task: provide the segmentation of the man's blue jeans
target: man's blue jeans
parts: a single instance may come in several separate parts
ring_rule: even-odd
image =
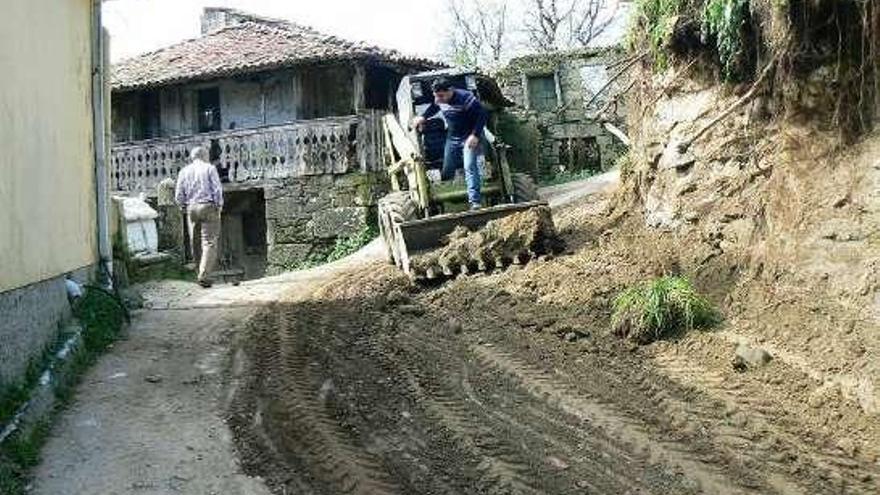
[[[471,149],[466,146],[463,141],[452,139],[447,139],[445,147],[444,161],[441,176],[442,180],[452,180],[455,176],[455,171],[459,168],[464,168],[469,204],[474,205],[481,205],[481,172],[479,166],[478,157],[484,154],[482,141],[475,149]]]

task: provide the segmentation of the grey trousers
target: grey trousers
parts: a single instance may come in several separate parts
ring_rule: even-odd
[[[215,269],[218,256],[220,229],[220,211],[215,205],[208,203],[191,205],[187,207],[188,224],[193,260],[199,260],[198,281],[210,281],[210,273]],[[201,242],[195,242],[199,237]]]

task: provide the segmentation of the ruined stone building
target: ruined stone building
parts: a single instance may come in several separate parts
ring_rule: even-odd
[[[496,74],[505,95],[518,105],[509,112],[503,131],[512,147],[513,162],[533,164],[534,169],[526,171],[545,177],[561,172],[575,172],[585,169],[606,170],[612,167],[626,146],[603,126],[606,121],[623,128],[625,107],[613,97],[618,88],[611,78],[614,72],[608,65],[621,58],[620,52],[613,48],[575,50],[523,56],[513,59]],[[611,81],[609,90],[601,91]]]
[[[376,201],[386,189],[380,114],[393,108],[396,89],[404,74],[439,67],[432,61],[404,56],[396,51],[351,42],[291,23],[222,8],[207,8],[202,18],[202,36],[121,62],[114,67],[112,103],[112,181],[114,190],[125,194],[146,193],[154,197],[158,183],[176,176],[192,146],[206,145],[225,185],[226,205],[224,209],[221,266],[245,268],[247,278],[280,272],[331,248],[337,238],[349,236],[365,229]],[[166,218],[163,239],[165,245],[181,244],[172,218]]]

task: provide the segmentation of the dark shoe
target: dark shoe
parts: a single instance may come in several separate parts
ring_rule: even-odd
[[[205,288],[209,288],[212,287],[212,282],[205,280],[199,280],[198,283],[201,287]]]

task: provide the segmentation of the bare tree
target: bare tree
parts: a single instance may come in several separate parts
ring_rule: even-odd
[[[447,8],[451,19],[445,38],[447,55],[457,64],[467,66],[496,65],[503,60],[509,47],[508,33],[508,6],[503,0],[448,0]]]
[[[526,0],[526,11],[523,29],[527,37],[527,42],[530,49],[537,52],[548,52],[566,48],[585,47],[609,25],[613,17],[613,9],[609,9],[608,0]],[[612,4],[616,7],[616,1]]]

